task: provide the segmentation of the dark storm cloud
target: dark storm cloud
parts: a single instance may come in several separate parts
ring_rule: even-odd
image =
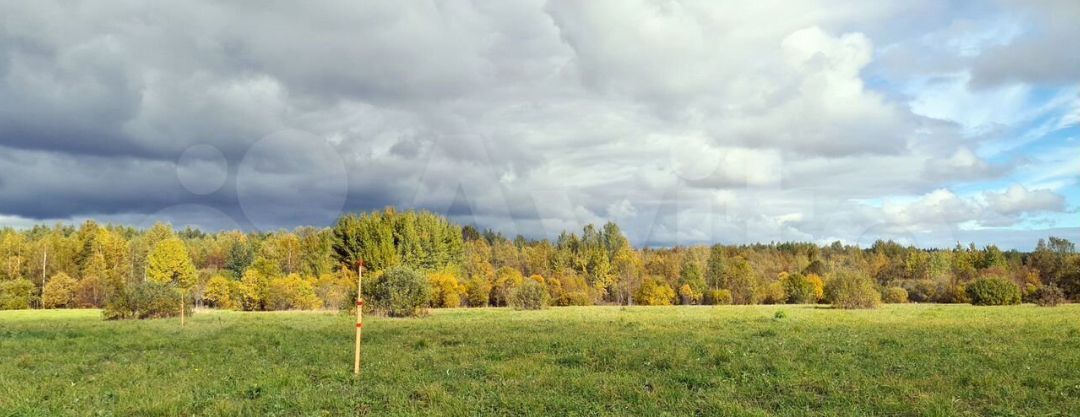
[[[6,213],[33,218],[62,218],[84,214],[111,214],[131,211],[144,212],[163,206],[181,202],[181,188],[171,164],[129,158],[75,157],[69,155],[4,148],[0,148],[8,156],[0,160],[0,172],[4,172],[4,180],[0,188],[0,204]]]

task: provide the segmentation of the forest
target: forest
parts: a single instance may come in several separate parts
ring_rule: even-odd
[[[104,308],[106,318],[141,318],[172,315],[180,306],[243,310],[351,309],[356,296],[356,267],[362,260],[364,271],[363,296],[376,299],[373,308],[394,312],[394,306],[377,302],[399,298],[404,284],[418,308],[509,306],[524,308],[590,305],[750,304],[827,303],[839,306],[872,307],[881,302],[1004,304],[1027,302],[1053,305],[1063,301],[1080,299],[1080,258],[1072,241],[1055,237],[1039,241],[1034,251],[1028,252],[960,244],[948,249],[924,249],[881,240],[866,248],[842,244],[784,243],[647,248],[634,248],[616,224],[588,225],[580,233],[564,232],[553,241],[506,237],[497,232],[455,224],[443,216],[423,211],[386,210],[344,215],[330,228],[301,227],[291,231],[259,232],[225,231],[210,233],[190,228],[176,230],[162,222],[147,229],[88,221],[77,227],[62,224],[0,231],[0,309],[59,308]]]

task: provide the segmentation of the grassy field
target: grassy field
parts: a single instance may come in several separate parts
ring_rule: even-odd
[[[1080,416],[1080,304],[1054,308],[905,305],[870,311],[841,311],[812,306],[691,307],[583,307],[520,312],[500,309],[437,310],[423,319],[366,319],[363,376],[352,378],[353,319],[347,315],[324,313],[275,313],[199,312],[182,330],[176,320],[105,322],[95,310],[0,312],[0,416],[107,415],[454,415],[757,415],[904,416],[909,415]]]

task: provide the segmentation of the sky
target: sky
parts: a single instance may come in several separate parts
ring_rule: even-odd
[[[432,1],[0,1],[0,228],[91,219],[147,227],[157,221],[212,230],[236,229],[269,231],[304,225],[329,226],[341,213],[387,207],[425,209],[510,236],[548,237],[592,223],[617,222],[635,245],[647,246],[794,241],[867,245],[880,238],[926,247],[951,247],[960,242],[1029,250],[1042,236],[1080,237],[1080,54],[1069,50],[1080,38],[1080,1],[950,1],[935,0],[703,1],[596,0]]]

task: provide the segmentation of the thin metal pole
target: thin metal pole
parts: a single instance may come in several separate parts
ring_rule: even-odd
[[[362,296],[362,262],[357,264],[358,280],[356,310],[356,325],[355,348],[354,375],[360,375],[361,344],[362,330],[362,311],[364,304]]]

